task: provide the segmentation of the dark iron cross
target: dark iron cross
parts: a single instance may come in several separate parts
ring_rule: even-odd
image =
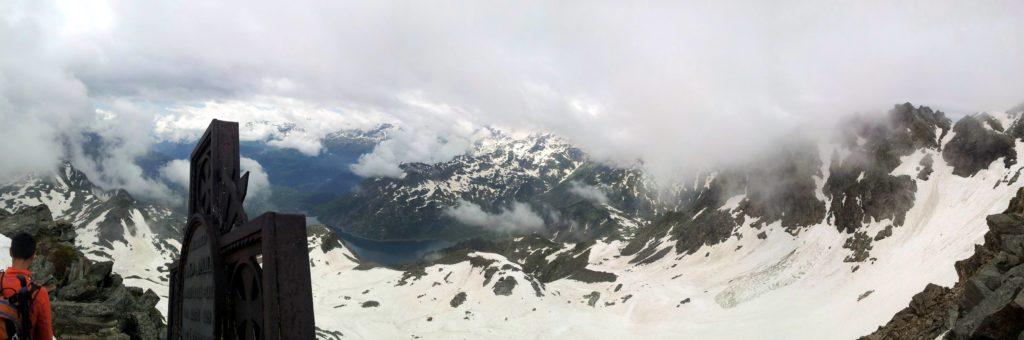
[[[314,339],[314,321],[305,220],[303,215],[267,213],[249,221],[243,208],[249,175],[240,173],[238,123],[213,120],[191,155],[188,221],[183,231],[184,235],[180,257],[171,267],[170,298],[168,316],[168,339]]]

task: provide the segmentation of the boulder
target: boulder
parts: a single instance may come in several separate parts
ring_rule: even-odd
[[[510,296],[517,284],[515,278],[508,276],[502,277],[493,285],[493,291],[495,295],[504,296]]]
[[[454,296],[450,302],[451,307],[455,308],[459,306],[466,301],[468,295],[464,292],[460,292]]]

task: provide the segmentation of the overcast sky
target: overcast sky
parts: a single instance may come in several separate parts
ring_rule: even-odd
[[[641,159],[653,173],[664,175],[705,167],[755,154],[781,136],[830,126],[839,115],[862,111],[883,111],[902,101],[925,104],[959,115],[984,110],[1004,110],[1024,100],[1024,2],[870,1],[676,2],[672,3],[541,1],[384,2],[254,1],[14,1],[0,2],[0,151],[0,179],[49,168],[65,157],[76,158],[76,134],[86,128],[123,142],[107,149],[111,155],[87,171],[108,186],[130,187],[157,197],[163,189],[140,177],[132,159],[160,140],[186,141],[196,137],[210,119],[289,121],[307,132],[290,138],[257,131],[248,135],[313,155],[320,151],[319,138],[341,128],[370,128],[384,121],[406,127],[354,168],[363,175],[396,175],[398,162],[444,160],[466,150],[484,125],[523,131],[544,131],[563,136],[602,160],[628,165]]]

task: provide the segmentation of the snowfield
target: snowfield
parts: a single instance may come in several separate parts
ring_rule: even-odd
[[[848,235],[825,223],[802,229],[794,236],[776,224],[757,229],[750,226],[752,218],[725,242],[703,248],[691,255],[671,254],[647,265],[630,264],[631,257],[619,256],[623,243],[599,243],[591,248],[589,269],[614,273],[619,277],[616,282],[591,284],[565,279],[545,284],[542,296],[538,296],[520,271],[501,270],[485,285],[484,268],[475,268],[467,262],[426,267],[426,275],[399,286],[403,272],[384,268],[358,270],[353,254],[341,247],[325,253],[315,246],[311,254],[317,328],[358,339],[405,338],[440,339],[549,339],[554,338],[599,339],[615,338],[658,339],[698,338],[849,339],[868,334],[892,318],[893,314],[908,305],[910,298],[929,283],[950,286],[957,280],[953,262],[969,257],[987,229],[985,216],[1003,211],[1020,185],[1006,185],[1004,181],[1022,166],[1005,167],[1000,159],[970,178],[956,176],[935,150],[920,150],[907,158],[893,174],[917,172],[913,167],[928,152],[935,159],[934,172],[928,180],[919,181],[914,204],[904,225],[892,228],[892,235],[873,242],[869,260],[862,263],[843,262],[851,251],[842,247]],[[519,283],[508,297],[493,293],[498,277],[514,277]],[[874,220],[865,230],[872,237],[891,223]],[[453,308],[451,300],[464,291],[465,303]],[[512,265],[499,255],[476,253]],[[600,294],[593,306],[589,304],[592,291]],[[321,331],[320,337],[329,338],[339,335]],[[1024,144],[1017,142],[1017,153],[1024,152]],[[765,240],[756,236],[764,230]]]

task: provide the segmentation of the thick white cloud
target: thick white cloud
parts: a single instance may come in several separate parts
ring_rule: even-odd
[[[193,105],[186,104],[169,107],[167,113],[156,119],[154,131],[160,140],[178,142],[189,142],[197,140],[206,129],[212,119],[234,121],[240,124],[240,139],[244,141],[263,141],[272,146],[294,149],[310,156],[315,156],[321,152],[323,139],[340,130],[355,129],[364,130],[373,128],[385,123],[394,123],[391,119],[379,112],[365,112],[352,109],[328,108],[324,106],[287,98],[275,97],[255,97],[245,100],[209,101]]]
[[[0,176],[54,165],[64,152],[61,144],[100,108],[115,102],[133,103],[158,138],[175,140],[195,136],[213,116],[241,121],[289,121],[304,132],[291,134],[259,129],[246,137],[311,154],[319,153],[324,132],[373,116],[401,122],[403,129],[353,168],[363,175],[400,175],[396,163],[449,158],[472,145],[477,127],[491,125],[524,130],[544,130],[566,137],[600,159],[627,165],[639,159],[655,174],[666,178],[683,171],[751,157],[800,126],[806,134],[831,126],[838,115],[856,111],[883,110],[898,102],[911,101],[958,113],[1007,108],[1022,100],[1018,82],[1024,78],[1023,2],[1008,1],[977,3],[945,1],[891,3],[882,1],[749,3],[703,2],[664,3],[520,2],[512,3],[324,2],[299,1],[284,5],[267,1],[232,1],[210,4],[183,2],[79,2],[12,1],[0,6],[0,134],[21,144],[1,143],[0,150],[12,160],[0,166]],[[131,170],[110,173],[109,185],[131,184]]]
[[[85,85],[60,66],[66,64],[68,56],[48,48],[52,41],[60,40],[59,34],[38,23],[54,19],[54,13],[33,11],[39,6],[31,2],[19,3],[4,2],[0,4],[0,60],[0,140],[0,157],[4,158],[0,163],[0,181],[22,176],[28,173],[44,172],[53,169],[65,155],[62,145],[62,131],[74,129],[77,121],[91,119],[92,113]]]
[[[242,173],[249,172],[249,179],[246,197],[246,203],[257,201],[264,202],[270,197],[271,191],[270,181],[268,175],[263,168],[256,160],[244,157],[240,157],[240,166]]]
[[[423,101],[417,98],[408,97],[403,100],[409,105],[418,109],[416,114],[404,114],[399,128],[390,135],[388,139],[378,144],[373,151],[360,157],[357,163],[350,167],[355,174],[366,177],[382,176],[387,177],[400,177],[405,175],[398,165],[406,162],[436,163],[450,160],[456,156],[464,153],[472,147],[477,140],[486,134],[486,130],[461,117],[454,108]]]
[[[181,189],[188,190],[190,181],[190,161],[183,159],[176,159],[168,162],[159,169],[160,175],[169,182],[177,186]]]
[[[460,201],[457,206],[451,207],[445,210],[445,214],[454,218],[458,221],[465,224],[484,228],[490,230],[503,233],[526,233],[540,231],[543,229],[544,223],[543,219],[532,210],[527,204],[516,202],[512,204],[510,208],[506,208],[495,214],[489,213],[483,210],[480,206],[470,202]]]
[[[606,204],[608,200],[607,194],[599,188],[576,181],[572,181],[570,185],[569,191],[574,194],[588,201],[598,204]]]
[[[136,159],[146,155],[153,140],[151,129],[153,116],[131,101],[119,100],[111,100],[104,103],[106,110],[96,110],[92,120],[83,120],[71,131],[88,133],[86,135],[72,134],[65,137],[70,159],[75,167],[86,174],[91,181],[104,189],[123,188],[138,197],[166,202],[177,202],[176,195],[165,183],[157,179],[145,177],[143,169],[136,163]]]

